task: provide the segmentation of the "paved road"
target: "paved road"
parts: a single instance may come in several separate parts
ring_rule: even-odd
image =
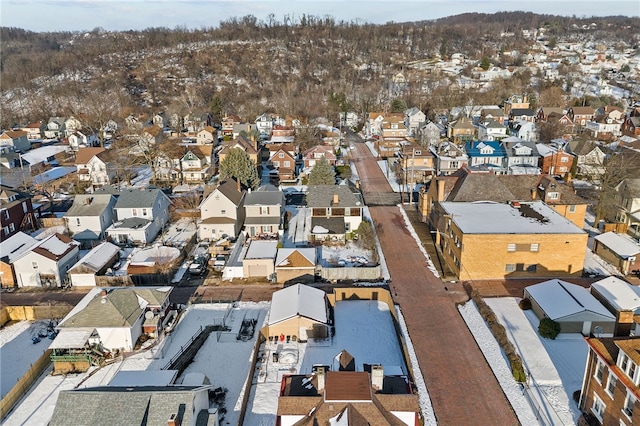
[[[457,310],[455,303],[467,299],[461,284],[444,283],[430,272],[424,258],[415,241],[406,229],[399,208],[392,206],[384,207],[369,207],[392,280],[390,286],[394,299],[401,307],[429,393],[437,420],[439,425],[518,425],[517,418],[469,330]],[[364,192],[385,190],[383,183],[384,177],[368,150],[357,149],[356,165]]]

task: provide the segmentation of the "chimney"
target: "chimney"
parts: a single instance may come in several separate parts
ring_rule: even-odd
[[[531,188],[531,198],[532,200],[536,200],[537,198],[537,189],[538,188],[535,187]]]
[[[333,204],[336,205],[339,203],[339,196],[338,194],[334,194],[333,199]]]
[[[372,387],[376,390],[382,390],[383,386],[384,374],[383,365],[373,365],[371,368],[371,379]]]
[[[85,200],[85,204],[88,205],[92,204],[91,203],[91,198],[89,197],[88,196]]]
[[[167,426],[180,426],[180,422],[176,413],[172,413],[169,417],[167,421]]]
[[[102,297],[106,297],[107,295],[107,291],[106,289],[102,289],[101,291],[101,295]]]
[[[320,367],[316,370],[317,386],[317,391],[319,392],[324,390],[325,386],[325,380],[326,376],[325,373],[325,369],[324,367]]]
[[[440,202],[444,200],[444,189],[445,183],[444,179],[438,179],[436,180],[437,186],[436,190],[437,189],[436,199],[439,203]]]
[[[241,184],[240,179],[237,179],[237,188],[238,192],[241,192]]]

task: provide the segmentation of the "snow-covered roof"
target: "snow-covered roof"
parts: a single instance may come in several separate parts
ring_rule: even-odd
[[[245,259],[275,259],[277,251],[277,241],[261,241],[253,240],[250,244],[245,256]]]
[[[165,246],[155,246],[153,247],[147,248],[134,253],[130,261],[130,265],[147,266],[153,266],[157,263],[164,264],[172,261],[176,259],[180,256],[180,251],[178,248]]]
[[[26,161],[31,165],[35,165],[42,162],[55,155],[65,151],[69,148],[65,147],[67,146],[54,145],[50,146],[47,146],[31,150],[26,153],[21,155],[22,159]]]
[[[48,170],[38,175],[33,178],[33,182],[36,184],[43,184],[60,178],[70,174],[76,172],[76,168],[71,166],[67,167],[63,166],[59,166]]]
[[[309,248],[283,248],[279,249],[277,255],[275,263],[275,267],[282,266],[288,266],[290,260],[287,258],[296,251],[312,264],[315,265],[316,261],[316,248],[311,247]]]
[[[273,294],[269,321],[269,325],[273,325],[280,322],[298,315],[312,319],[323,323],[327,323],[327,315],[324,291],[309,286],[297,284],[278,291]]]
[[[124,371],[118,371],[107,386],[112,387],[116,386],[127,387],[156,386],[168,386],[174,383],[177,376],[178,370],[126,370]]]
[[[94,272],[97,272],[103,268],[108,262],[112,260],[119,251],[119,247],[109,242],[105,241],[91,250],[78,262],[72,267],[70,271],[79,266],[84,266]]]
[[[83,348],[89,339],[95,328],[88,327],[90,328],[80,328],[71,330],[67,329],[60,329],[58,334],[50,345],[48,349],[60,349]]]
[[[640,246],[625,236],[612,232],[608,232],[594,237],[594,239],[611,250],[622,259],[626,259],[629,257],[637,255],[640,253]]]
[[[446,202],[440,203],[446,214],[460,229],[463,233],[474,234],[580,234],[584,231],[541,201],[529,203],[521,203],[519,208],[503,203],[481,202]]]
[[[622,279],[612,276],[610,276],[596,282],[592,283],[591,288],[601,295],[618,311],[635,311],[640,309],[640,288],[632,285]]]
[[[586,289],[580,286],[556,279],[552,279],[541,283],[530,286],[525,289],[532,299],[536,302],[549,318],[556,321],[566,319],[568,317],[582,313],[590,313],[598,317],[598,321],[609,320],[614,321],[615,317]]]
[[[8,263],[12,263],[22,253],[28,250],[39,241],[23,232],[19,232],[0,243],[0,258],[7,258]]]

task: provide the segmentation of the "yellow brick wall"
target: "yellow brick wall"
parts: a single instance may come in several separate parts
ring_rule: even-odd
[[[15,282],[14,278],[13,271],[10,264],[2,262],[0,262],[0,283],[2,287],[6,288],[15,286]]]
[[[575,205],[575,212],[570,212],[570,205],[548,205],[557,212],[575,224],[582,229],[584,226],[584,222],[587,208],[587,204],[579,205]]]
[[[461,239],[461,248],[456,247],[452,239],[446,236],[447,247],[443,250],[445,259],[448,265],[457,273],[459,278],[464,280],[479,279],[491,279],[533,277],[555,277],[578,276],[582,273],[588,235],[584,234],[472,234],[464,235]],[[508,252],[507,248],[508,244],[518,244],[529,245],[533,243],[539,243],[539,252],[524,251]],[[524,264],[526,269],[527,265],[537,264],[536,272],[519,271],[506,272],[506,264]],[[454,255],[460,260],[461,269],[457,267],[454,262]]]

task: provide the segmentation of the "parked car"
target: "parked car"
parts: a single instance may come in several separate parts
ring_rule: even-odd
[[[214,262],[214,266],[216,269],[220,269],[224,267],[226,264],[226,256],[222,255],[217,255],[215,258]]]

